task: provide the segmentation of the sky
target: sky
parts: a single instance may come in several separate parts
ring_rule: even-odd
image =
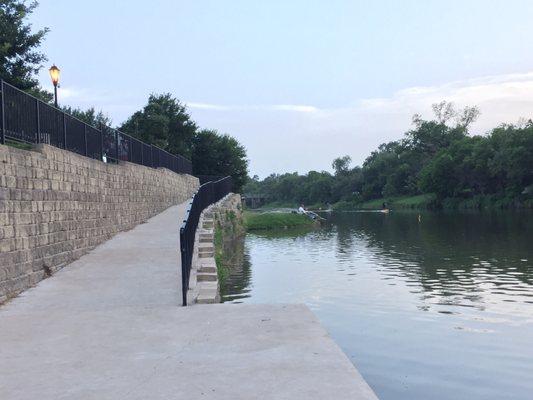
[[[399,139],[410,129],[413,113],[431,119],[431,105],[442,100],[454,102],[459,107],[478,105],[482,115],[471,128],[472,134],[483,134],[501,123],[515,123],[522,118],[533,118],[533,1],[450,0],[354,1],[270,0],[124,1],[100,0],[86,1],[42,0],[31,18],[34,28],[49,27],[50,31],[41,48],[50,60],[38,76],[44,88],[51,88],[47,65],[54,63],[61,69],[60,103],[84,108],[93,107],[106,112],[117,126],[146,103],[149,93],[170,93],[186,104],[191,115],[201,128],[215,129],[235,137],[247,148],[251,175],[265,176],[274,173],[330,170],[333,158],[349,154],[357,166],[381,143]]]

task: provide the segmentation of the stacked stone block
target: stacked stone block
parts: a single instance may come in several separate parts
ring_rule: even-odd
[[[41,145],[33,152],[0,145],[0,303],[30,287],[121,231],[130,229],[172,205],[187,201],[198,188],[198,179],[191,176],[178,174],[166,169],[155,169],[129,163],[111,164],[92,159],[46,145]]]
[[[245,233],[242,212],[241,196],[238,194],[230,193],[218,202],[205,209],[201,214],[198,228],[195,239],[194,247],[195,251],[193,258],[191,274],[189,283],[188,304],[208,304],[220,302],[220,288],[218,278],[217,265],[215,259],[215,246],[214,233],[215,225],[222,230],[222,239],[225,241],[231,241]]]

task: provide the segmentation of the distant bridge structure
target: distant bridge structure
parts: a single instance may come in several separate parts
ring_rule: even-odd
[[[268,199],[269,198],[265,195],[261,194],[246,194],[242,195],[242,201],[245,205],[247,207],[252,209],[257,208],[258,208],[264,205]]]

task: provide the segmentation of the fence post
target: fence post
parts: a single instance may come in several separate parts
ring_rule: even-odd
[[[36,119],[37,125],[36,138],[36,142],[37,144],[40,143],[40,117],[39,100],[37,99],[35,99],[36,103]]]
[[[102,124],[100,124],[100,160],[103,161],[104,153],[103,140],[104,132],[104,128]]]
[[[65,112],[62,112],[63,116],[63,125],[64,133],[63,131],[64,137],[64,148],[66,151],[67,147],[67,132],[66,125],[66,116]]]
[[[116,131],[115,129],[115,133],[116,155],[116,161],[118,165],[119,157],[119,131]]]
[[[85,156],[88,156],[87,136],[87,126],[84,122],[84,142]]]
[[[0,90],[1,94],[0,101],[0,130],[1,128],[0,142],[1,144],[5,144],[5,124],[4,99],[5,97],[4,84],[3,80],[0,80]]]

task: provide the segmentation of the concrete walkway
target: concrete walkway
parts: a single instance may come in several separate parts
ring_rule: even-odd
[[[178,227],[185,209],[185,204],[169,209],[134,229],[120,234],[0,308],[0,398],[23,400],[92,399],[96,400],[149,399],[375,399],[374,395],[348,359],[330,338],[307,307],[300,305],[214,305],[181,307],[178,242]]]

